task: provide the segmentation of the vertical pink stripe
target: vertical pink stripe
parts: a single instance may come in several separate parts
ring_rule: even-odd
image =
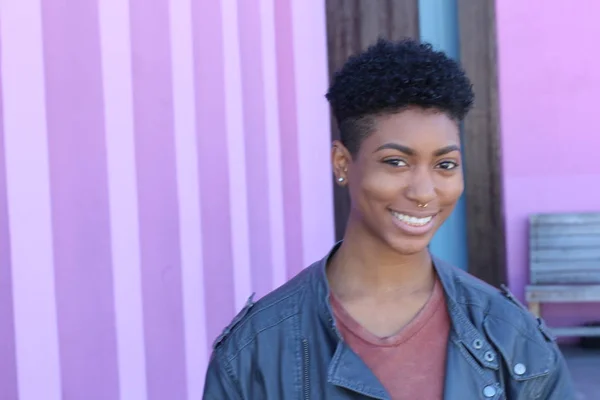
[[[133,117],[133,107],[129,3],[121,0],[101,0],[99,4],[99,13],[102,61],[107,158],[109,204],[115,304],[115,325],[117,340],[118,364],[120,399],[146,400],[147,396],[146,365],[139,233],[137,179]]]
[[[276,49],[278,60],[278,90],[281,142],[281,150],[283,177],[283,190],[286,240],[285,242],[288,277],[293,277],[304,267],[303,252],[302,215],[300,185],[300,171],[298,149],[298,132],[294,58],[291,6],[290,0],[275,0]]]
[[[234,312],[234,286],[230,212],[229,203],[229,178],[226,127],[224,62],[221,7],[218,1],[199,2],[193,1],[192,6],[194,47],[196,108],[200,190],[202,194],[201,208],[205,299],[207,305],[212,305],[206,308],[208,340],[212,342],[230,321]]]
[[[3,127],[0,123],[0,399],[18,399],[16,364],[14,321],[10,248],[10,238],[6,187],[4,133]],[[3,121],[3,106],[0,98],[0,121]],[[0,93],[2,86],[2,75],[0,70]],[[0,42],[0,57],[2,53],[2,47]]]
[[[303,252],[304,265],[307,265],[322,257],[333,245],[334,239],[333,190],[331,182],[330,150],[331,144],[330,133],[329,106],[324,96],[328,86],[328,72],[325,1],[288,0],[291,4],[293,38],[292,42],[295,79],[297,138],[296,144],[299,155],[300,191],[302,212]]]
[[[4,144],[5,148],[6,180],[9,220],[12,282],[19,400],[58,400],[62,398],[57,330],[53,259],[51,218],[45,106],[41,14],[40,1],[26,1],[4,2],[0,14],[0,40],[2,49],[1,60]]]
[[[169,13],[168,0],[157,0],[150,3],[146,0],[131,0],[131,33],[132,37],[134,105],[138,182],[143,278],[144,308],[146,336],[148,393],[149,399],[164,399],[183,400],[187,397],[185,365],[184,330],[182,297],[179,213],[178,209],[174,130]]]
[[[263,75],[260,5],[258,1],[239,0],[238,4],[240,49],[242,72],[242,99],[244,103],[245,140],[247,189],[248,193],[248,211],[247,218],[250,231],[251,257],[253,290],[261,297],[273,289],[272,263],[272,236],[270,230],[270,216],[271,200],[269,194],[269,177],[267,153],[265,94]]]
[[[277,90],[278,85],[276,43],[275,16],[275,0],[259,0],[260,28],[261,26],[260,38],[262,58],[262,79],[264,87],[264,97],[266,156],[268,178],[268,185],[270,236],[272,274],[272,287],[278,287],[284,283],[287,277],[285,243],[285,229],[282,172],[281,143],[280,139]]]
[[[97,5],[95,0],[83,0],[70,3],[67,8],[64,2],[56,0],[43,0],[42,7],[46,76],[46,99],[49,145],[57,299],[63,387],[65,393],[74,398],[99,399],[118,398],[118,384],[110,241],[101,67]]]
[[[0,390],[0,398],[29,400],[70,398],[139,400],[152,399],[200,399],[210,344],[254,290],[263,295],[299,271],[328,248],[333,229],[330,200],[328,153],[329,125],[321,103],[326,64],[320,42],[324,42],[323,12],[295,0],[220,0],[201,2],[190,0],[78,0],[25,0],[3,2],[0,17],[0,312]]]
[[[236,310],[242,309],[252,291],[249,239],[248,214],[246,175],[245,137],[242,92],[237,6],[236,0],[221,0],[223,42],[225,77],[225,94],[226,128],[229,168],[230,204],[232,242],[235,297]]]
[[[196,131],[194,74],[191,5],[193,0],[170,0],[171,64],[173,76],[173,91],[178,195],[182,266],[183,301],[185,320],[185,339],[188,400],[201,400],[203,395],[203,379],[198,375],[206,370],[209,355],[207,349],[205,300],[204,295],[204,273],[200,208],[200,199],[198,173],[198,151]]]

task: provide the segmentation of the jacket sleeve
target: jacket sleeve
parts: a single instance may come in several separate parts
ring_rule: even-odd
[[[236,387],[233,381],[233,372],[223,360],[221,360],[216,350],[212,355],[208,366],[205,381],[203,400],[242,400],[242,398],[236,389]]]
[[[566,364],[565,360],[557,346],[554,347],[557,354],[557,365],[556,367],[548,378],[547,383],[541,392],[541,395],[537,398],[545,400],[575,400],[577,397],[570,373]]]

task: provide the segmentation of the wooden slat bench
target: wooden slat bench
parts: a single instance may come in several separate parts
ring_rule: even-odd
[[[530,284],[526,288],[526,298],[530,311],[540,318],[540,303],[569,303],[600,302],[600,213],[578,213],[558,214],[536,214],[530,216],[529,231]],[[555,336],[600,336],[600,327],[571,327],[550,329]]]

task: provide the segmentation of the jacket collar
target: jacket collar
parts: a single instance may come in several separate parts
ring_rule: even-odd
[[[468,303],[465,291],[465,286],[461,281],[461,277],[465,272],[450,265],[446,262],[432,255],[434,267],[439,277],[445,292],[447,305],[452,324],[452,330],[451,335],[453,334],[459,343],[468,349],[471,354],[485,367],[497,370],[499,367],[498,357],[494,348],[483,333],[474,326],[467,314],[468,310],[466,304]]]
[[[460,275],[465,273],[432,255],[433,264],[444,289],[448,310],[452,325],[451,338],[464,347],[484,366],[496,370],[500,367],[496,351],[486,338],[486,336],[476,328],[466,314],[464,286],[461,282]],[[330,303],[330,291],[326,275],[326,267],[330,258],[339,248],[342,242],[338,241],[326,256],[314,265],[313,274],[313,286],[316,290],[318,300],[319,314],[320,319],[328,328],[333,340],[342,341],[341,335],[336,326]]]

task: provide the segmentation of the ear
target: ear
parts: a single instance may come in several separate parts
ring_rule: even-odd
[[[332,167],[335,178],[338,185],[343,186],[347,185],[348,179],[348,169],[352,161],[351,156],[347,148],[338,140],[333,142],[331,151]]]

